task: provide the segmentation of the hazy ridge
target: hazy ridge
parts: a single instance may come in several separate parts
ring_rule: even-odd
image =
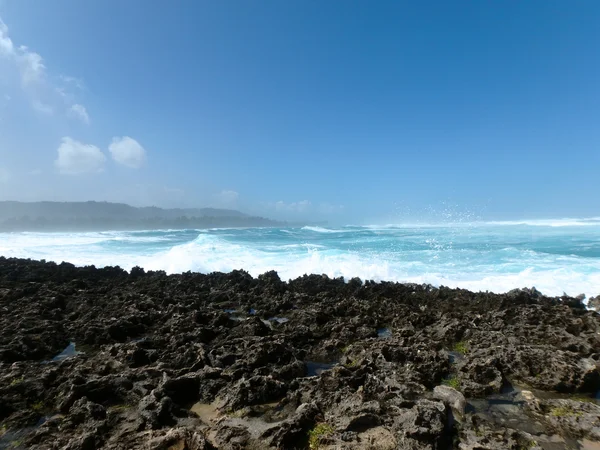
[[[0,206],[0,231],[67,231],[74,230],[81,231],[149,229],[189,228],[234,227],[276,226],[284,223],[261,217],[251,216],[236,210],[213,208],[181,208],[167,209],[156,207],[136,207],[120,203],[90,201],[86,202],[33,202],[1,201]]]

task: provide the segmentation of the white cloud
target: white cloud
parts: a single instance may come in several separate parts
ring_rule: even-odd
[[[32,100],[32,106],[34,109],[40,113],[44,114],[51,115],[54,113],[54,108],[51,106],[38,100],[33,99],[35,100]]]
[[[56,166],[62,174],[73,175],[96,172],[102,172],[106,157],[99,148],[93,145],[85,144],[68,137],[63,137],[61,144],[57,149],[58,157],[55,161]]]
[[[45,68],[42,57],[37,53],[29,50],[26,46],[22,45],[17,48],[14,44],[8,33],[8,28],[0,17],[0,53],[12,59],[16,62],[21,74],[21,80],[24,85],[40,80],[44,76]]]
[[[60,75],[59,77],[64,83],[72,85],[81,90],[85,89],[85,85],[84,83],[81,79],[74,77],[70,76]]]
[[[6,57],[12,64],[20,76],[21,87],[27,94],[30,99],[32,107],[37,111],[46,114],[52,114],[57,111],[66,109],[67,115],[71,115],[73,108],[84,109],[82,105],[76,104],[66,88],[57,84],[59,80],[66,85],[71,85],[80,89],[84,86],[81,81],[73,77],[60,75],[56,77],[48,76],[46,66],[42,56],[24,45],[17,46],[10,37],[8,27],[0,17],[0,56]],[[89,122],[89,118],[85,112],[86,120],[78,111],[74,117]]]
[[[136,140],[127,136],[122,137],[114,137],[109,147],[109,150],[114,160],[118,163],[131,168],[140,168],[146,160],[146,151]]]
[[[90,123],[89,115],[88,114],[86,109],[83,105],[79,104],[73,104],[69,110],[69,115],[72,117],[77,118],[82,121],[86,125]]]
[[[279,201],[274,204],[274,208],[278,211],[299,212],[305,212],[309,210],[313,204],[308,200],[304,200],[298,202],[286,203],[282,201]]]
[[[14,60],[19,68],[23,85],[27,85],[35,81],[39,81],[44,76],[45,68],[42,57],[38,53],[31,51],[27,47],[23,45],[16,47],[9,35],[7,26],[0,17],[0,52],[4,55]]]
[[[8,35],[8,28],[0,17],[0,51],[2,54],[11,56],[15,53],[14,45],[12,41]]]
[[[222,192],[217,195],[218,201],[222,204],[231,206],[236,204],[238,199],[239,199],[239,193],[235,191],[231,190],[223,190]]]
[[[11,177],[10,172],[6,169],[0,167],[0,184],[3,184],[8,183]]]
[[[22,82],[25,86],[33,83],[42,81],[44,79],[46,67],[43,62],[42,58],[38,53],[30,51],[26,46],[20,46],[16,54],[17,59],[20,69],[22,78]]]

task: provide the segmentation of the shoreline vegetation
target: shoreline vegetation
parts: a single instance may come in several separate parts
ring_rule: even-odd
[[[300,225],[245,214],[236,210],[212,208],[180,209],[165,209],[154,207],[146,207],[138,208],[123,204],[103,202],[37,202],[31,203],[0,201],[0,232],[26,232],[113,231],[156,230],[165,229],[187,229],[263,227],[282,227]]]
[[[581,299],[566,296],[549,298],[532,289],[519,289],[501,295],[422,285],[335,279],[313,274],[285,282],[273,271],[254,278],[244,271],[206,274],[190,273],[171,275],[134,268],[129,273],[117,267],[96,268],[0,257],[0,448],[49,449],[286,449],[432,449],[599,449],[600,436],[598,392],[600,388],[600,314],[587,310]]]

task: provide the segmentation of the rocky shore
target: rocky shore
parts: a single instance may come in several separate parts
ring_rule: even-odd
[[[283,283],[274,271],[255,278],[244,272],[170,275],[135,268],[130,274],[118,268],[78,268],[72,265],[0,258],[0,448],[91,450],[98,449],[206,450],[211,449],[454,449],[600,449],[600,315],[586,309],[579,298],[546,298],[534,289],[495,294],[418,285],[348,281],[312,275]]]

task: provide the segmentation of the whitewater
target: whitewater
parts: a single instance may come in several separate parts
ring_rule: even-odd
[[[464,288],[475,291],[505,292],[515,288],[534,287],[547,295],[577,295],[583,293],[592,296],[600,294],[600,218],[531,221],[326,227],[139,231],[124,231],[73,233],[0,233],[0,255],[97,266],[118,265],[128,270],[135,266],[175,273],[190,271],[208,272],[243,269],[255,276],[270,270],[276,270],[284,280],[313,273],[337,277],[420,283]]]

